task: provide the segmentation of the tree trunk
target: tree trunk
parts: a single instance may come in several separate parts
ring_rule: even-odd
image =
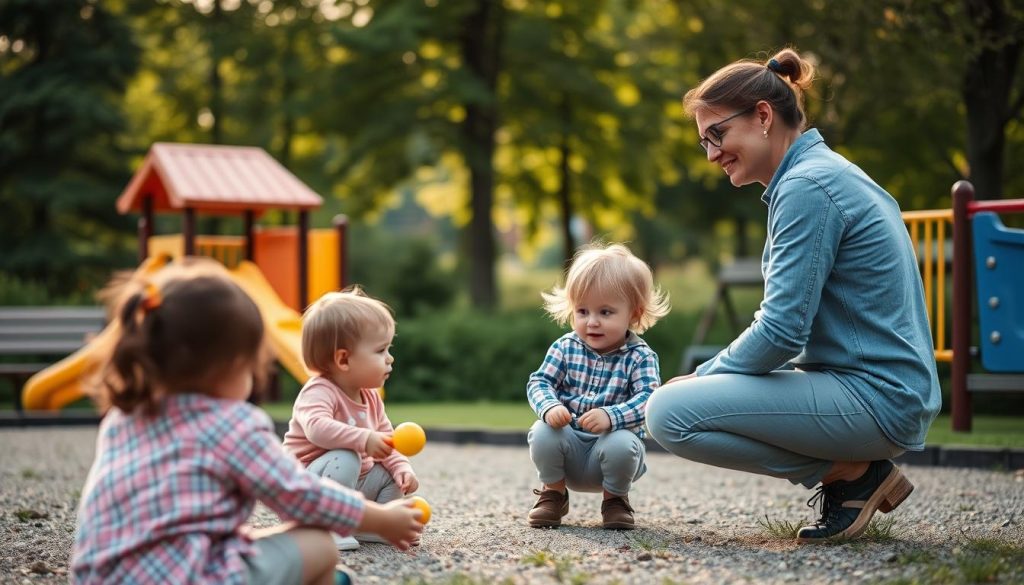
[[[571,151],[569,143],[571,130],[571,106],[567,97],[563,95],[561,106],[563,128],[560,149],[560,187],[558,196],[561,218],[560,216],[563,239],[563,268],[568,268],[572,260],[576,246],[571,229],[571,222],[573,214],[573,208],[571,200],[571,180],[569,162]]]
[[[223,96],[222,81],[219,71],[219,65],[221,57],[220,42],[220,37],[223,26],[223,12],[219,0],[214,0],[213,7],[210,41],[210,57],[211,61],[210,74],[210,109],[213,119],[211,130],[211,139],[213,144],[222,144],[223,140],[222,133]]]
[[[967,148],[970,177],[979,199],[1000,199],[1003,195],[1003,176],[1006,125],[1019,113],[1020,104],[1011,104],[1011,93],[1022,49],[1022,38],[1008,27],[1014,20],[1008,17],[1003,0],[966,0],[967,13],[974,26],[969,33],[974,37],[970,45],[977,48],[968,59],[963,82],[963,93],[966,110],[968,143]]]
[[[466,103],[466,116],[462,125],[462,133],[465,140],[463,152],[470,169],[471,203],[472,220],[469,227],[470,263],[470,293],[473,306],[491,310],[497,303],[495,272],[496,246],[492,215],[494,180],[493,158],[498,117],[496,94],[497,79],[500,68],[500,53],[504,22],[502,3],[491,0],[478,0],[476,9],[464,19],[460,41],[462,57],[470,72],[487,90],[488,99]]]
[[[291,164],[292,149],[296,124],[293,105],[291,101],[296,89],[294,74],[299,68],[295,65],[296,55],[294,46],[297,26],[293,23],[288,26],[285,32],[285,45],[283,58],[281,99],[280,106],[283,111],[283,116],[281,124],[281,138],[282,142],[279,157],[281,164],[289,169]]]

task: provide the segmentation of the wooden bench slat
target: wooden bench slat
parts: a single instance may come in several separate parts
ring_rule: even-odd
[[[967,388],[969,392],[1024,392],[1024,375],[1006,374],[969,374],[967,377]]]
[[[81,339],[76,342],[56,340],[0,340],[0,355],[44,355],[67,354],[72,353],[85,345],[85,340]]]

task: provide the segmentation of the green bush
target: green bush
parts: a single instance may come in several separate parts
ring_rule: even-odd
[[[438,261],[438,247],[436,242],[424,236],[395,236],[381,230],[360,229],[353,232],[352,240],[360,244],[351,248],[352,282],[360,284],[368,294],[387,302],[400,318],[445,308],[451,305],[456,295],[458,282],[452,271],[442,268]]]
[[[567,330],[553,323],[539,308],[530,310],[520,310],[489,314],[466,310],[452,310],[399,320],[394,346],[395,370],[387,385],[387,400],[392,401],[422,401],[525,400],[525,387],[529,375],[539,367],[550,344]],[[691,315],[678,314],[667,317],[644,336],[659,354],[663,378],[674,375],[679,365],[680,352],[691,334],[694,321]]]

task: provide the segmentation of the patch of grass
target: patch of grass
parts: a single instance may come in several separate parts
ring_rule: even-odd
[[[776,538],[795,539],[798,531],[802,525],[785,520],[776,520],[765,515],[763,520],[758,519],[758,523],[767,534]]]
[[[428,580],[421,577],[413,578],[407,578],[402,581],[402,585],[513,585],[514,581],[511,576],[496,582],[489,579],[479,578],[463,573],[458,573],[439,580]]]
[[[896,559],[896,562],[901,565],[924,564],[930,564],[934,562],[938,559],[937,555],[932,551],[924,549],[913,549],[899,554]]]
[[[952,431],[950,415],[940,415],[933,423],[929,430],[926,441],[927,445],[975,445],[1020,448],[1024,448],[1024,417],[1016,416],[973,416],[972,421],[972,431],[968,433],[957,433]]]
[[[522,556],[520,562],[524,564],[537,567],[553,564],[555,557],[549,550],[540,550],[539,551],[535,551]]]
[[[667,542],[663,540],[641,532],[629,536],[628,539],[634,546],[642,550],[650,552],[665,550],[667,547]]]
[[[536,567],[550,566],[553,570],[555,579],[561,583],[568,583],[572,585],[583,585],[589,582],[591,577],[588,573],[574,571],[574,566],[579,557],[571,555],[559,556],[548,550],[539,550],[527,554],[520,558],[521,563]]]
[[[997,539],[987,538],[969,538],[962,545],[955,547],[950,555],[943,556],[927,551],[911,551],[900,556],[897,560],[902,564],[923,564],[923,570],[920,574],[886,582],[886,585],[958,585],[968,583],[1024,583],[1024,548],[1016,544]]]
[[[526,431],[537,418],[527,404],[524,397],[524,401],[510,402],[481,401],[477,402],[395,403],[386,400],[387,413],[393,424],[413,420],[423,427],[481,429],[501,431]],[[975,416],[973,433],[952,433],[949,418],[941,415],[932,426],[926,442],[930,445],[949,445],[960,444],[1024,448],[1024,417]],[[286,421],[291,417],[292,402],[279,402],[261,405],[277,421]]]
[[[14,514],[17,519],[22,522],[27,522],[31,520],[45,519],[49,517],[48,513],[44,512],[40,512],[35,510],[22,508],[15,511]]]
[[[26,468],[21,470],[20,474],[23,479],[32,480],[41,478],[41,474],[33,469],[29,468]]]
[[[525,399],[520,402],[493,402],[485,401],[468,403],[464,402],[408,403],[386,403],[388,417],[394,425],[409,421],[415,422],[426,428],[454,428],[527,431],[537,418]],[[269,403],[262,406],[274,420],[286,421],[291,417],[292,403]]]

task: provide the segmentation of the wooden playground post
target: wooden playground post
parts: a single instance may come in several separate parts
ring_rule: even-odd
[[[305,209],[300,209],[298,213],[298,295],[299,312],[303,312],[308,304],[308,249],[309,227],[309,212]]]
[[[338,260],[338,289],[341,290],[345,288],[349,282],[347,250],[347,242],[348,220],[347,216],[343,214],[339,214],[333,217],[332,223],[337,231],[339,251]]]
[[[971,359],[970,352],[971,316],[972,303],[971,290],[972,253],[970,247],[971,238],[968,211],[969,204],[974,198],[974,189],[970,182],[961,180],[955,183],[952,190],[953,206],[953,292],[952,347],[953,355],[951,371],[952,384],[951,395],[952,427],[955,432],[971,432],[972,417],[971,397],[967,387],[967,375]]]
[[[184,243],[184,256],[195,256],[196,223],[195,209],[192,207],[185,207],[183,214],[182,230]]]
[[[243,215],[245,239],[245,259],[251,262],[255,262],[254,224],[254,211],[250,209],[245,210]]]
[[[142,212],[138,221],[138,251],[140,263],[148,257],[148,240],[153,236],[154,230],[153,224],[154,220],[153,205],[153,195],[148,193],[142,197]]]

